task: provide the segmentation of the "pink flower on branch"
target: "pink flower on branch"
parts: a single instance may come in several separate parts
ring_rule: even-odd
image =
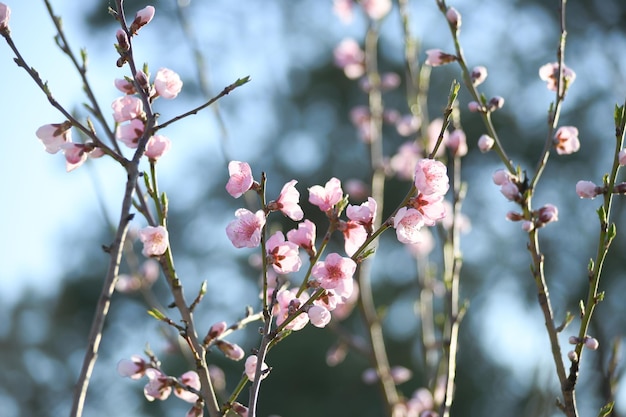
[[[70,142],[63,144],[62,148],[66,161],[66,171],[69,172],[77,168],[83,164],[87,159],[89,152],[94,149],[92,148],[88,150],[84,144],[78,144]]]
[[[279,326],[283,324],[289,317],[294,315],[302,305],[307,301],[309,297],[307,293],[303,292],[300,297],[296,297],[297,289],[288,290],[284,289],[277,292],[276,303],[273,311],[276,318],[276,324]],[[301,313],[284,326],[286,329],[296,331],[303,329],[309,321],[309,316],[305,313]]]
[[[428,226],[433,226],[437,221],[442,220],[445,216],[446,211],[444,203],[444,199],[442,195],[433,194],[429,195],[419,193],[416,197],[412,199],[412,207],[418,211],[419,211],[422,216],[423,223]]]
[[[136,34],[139,29],[149,23],[153,18],[155,14],[155,8],[150,5],[142,9],[137,12],[133,21],[131,24],[130,29],[131,34]]]
[[[11,12],[11,10],[8,5],[4,4],[5,3],[0,3],[0,32],[8,34],[10,31],[9,27],[9,23]]]
[[[147,257],[163,255],[167,250],[169,245],[169,241],[168,232],[164,226],[148,226],[138,231],[139,240],[144,244],[142,254]]]
[[[36,135],[42,142],[45,148],[46,152],[54,154],[63,149],[63,145],[71,141],[71,122],[65,122],[58,124],[50,124],[44,125],[37,129]]]
[[[300,269],[302,262],[299,256],[298,249],[298,245],[294,243],[285,240],[285,238],[282,232],[279,231],[275,233],[267,240],[266,245],[268,261],[273,267],[276,272],[280,274],[286,274],[292,272],[296,272]]]
[[[367,239],[368,235],[367,231],[363,225],[355,221],[349,220],[351,221],[341,221],[339,225],[339,230],[343,233],[345,241],[345,252],[351,257],[364,243]]]
[[[318,262],[313,266],[311,274],[315,278],[322,288],[327,289],[333,289],[339,295],[347,298],[351,294],[353,285],[353,275],[356,270],[356,264],[352,259],[342,257],[336,253],[329,253],[323,262]]]
[[[425,64],[434,67],[443,65],[448,64],[457,60],[457,56],[445,53],[439,49],[431,49],[426,51],[427,57]]]
[[[161,135],[153,135],[148,141],[146,145],[145,155],[151,160],[156,161],[161,157],[170,149],[171,145],[170,139],[165,136]]]
[[[304,215],[303,211],[299,204],[300,194],[295,187],[297,180],[292,180],[284,185],[277,200],[269,203],[268,205],[268,209],[273,210],[279,210],[294,221],[301,221]]]
[[[138,91],[136,91],[134,83],[124,78],[120,79],[115,79],[114,82],[115,87],[121,92],[125,94],[130,95],[134,94]]]
[[[415,172],[414,182],[417,189],[422,193],[426,195],[434,194],[443,195],[448,191],[449,185],[449,179],[447,175],[447,169],[445,165],[439,161],[432,159],[421,159],[417,164]]]
[[[249,380],[249,381],[254,382],[258,364],[258,359],[256,355],[251,355],[246,359],[245,366],[245,373]],[[269,373],[269,368],[264,361],[261,366],[261,379],[264,379]]]
[[[374,20],[378,20],[382,18],[388,14],[392,8],[392,4],[391,0],[361,0],[360,3],[368,17]]]
[[[580,149],[580,142],[578,136],[578,128],[571,126],[561,126],[556,132],[554,138],[554,143],[557,153],[561,155],[570,154],[576,152]]]
[[[201,383],[198,374],[194,371],[189,371],[181,375],[179,379],[178,378],[179,383],[184,385],[197,391],[199,391],[201,387]],[[178,397],[184,401],[191,403],[195,403],[198,399],[198,395],[186,389],[179,385],[176,385],[174,389],[174,394]]]
[[[316,227],[314,223],[307,219],[306,218],[303,222],[299,223],[297,229],[294,229],[287,232],[287,240],[296,244],[306,250],[310,254],[314,254],[315,252]]]
[[[398,210],[398,211],[394,217],[394,226],[398,240],[402,243],[409,244],[416,244],[421,242],[422,237],[420,230],[425,224],[423,215],[417,210],[413,208],[403,207]]]
[[[358,222],[367,228],[371,228],[371,225],[376,215],[377,209],[377,203],[372,197],[368,197],[368,200],[360,205],[348,205],[346,212],[347,217],[351,220]]]
[[[602,193],[602,188],[598,186],[594,183],[590,181],[584,181],[582,180],[577,182],[576,187],[576,191],[577,195],[581,198],[586,198],[593,199],[597,196]]]
[[[543,65],[539,70],[539,75],[541,79],[547,83],[547,87],[549,90],[556,91],[557,87],[557,82],[559,75],[559,67],[558,63],[554,62]],[[576,78],[576,73],[565,65],[563,65],[562,73],[566,88],[570,86],[574,82]]]
[[[322,212],[327,212],[343,199],[343,191],[341,187],[341,183],[339,179],[333,177],[322,187],[318,185],[309,188],[309,201],[310,203],[319,207]]]
[[[250,190],[253,185],[254,181],[249,164],[245,162],[235,161],[230,161],[228,167],[230,177],[226,185],[226,190],[232,197],[237,198],[239,197],[249,190]]]
[[[113,101],[112,106],[111,106],[114,112],[113,115],[115,122],[120,123],[134,119],[136,119],[144,116],[143,103],[138,97],[126,95]]]
[[[330,322],[331,318],[331,313],[327,309],[322,306],[318,305],[312,305],[308,310],[308,315],[310,320],[313,325],[319,328],[323,328]]]
[[[129,123],[118,126],[116,130],[116,139],[124,143],[128,148],[135,149],[138,145],[139,139],[143,134],[145,127],[145,122],[140,119],[132,119]]]
[[[144,395],[148,401],[154,401],[155,399],[162,400],[166,400],[170,395],[172,391],[171,382],[165,374],[158,370],[153,368],[146,369],[145,375],[149,378],[149,382],[144,386]]]
[[[123,359],[119,361],[117,367],[117,371],[119,375],[133,379],[138,379],[144,376],[145,372],[148,367],[148,365],[144,359],[138,355],[134,355],[129,359]]]
[[[246,209],[240,208],[235,213],[236,219],[232,221],[227,225],[226,232],[228,237],[236,248],[241,248],[246,247],[250,248],[257,247],[260,243],[262,227],[265,225],[266,219],[262,209],[254,213]]]
[[[173,99],[180,93],[183,84],[178,74],[170,69],[164,68],[160,68],[155,75],[154,83],[154,87],[158,95],[166,99]]]

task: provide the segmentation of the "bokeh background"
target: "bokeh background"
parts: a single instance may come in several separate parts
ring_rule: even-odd
[[[243,316],[245,304],[258,306],[257,271],[251,264],[252,251],[234,250],[223,230],[241,201],[234,201],[224,191],[229,159],[249,161],[257,178],[261,171],[268,173],[268,195],[276,195],[285,182],[296,177],[304,200],[307,186],[324,183],[331,177],[368,180],[367,150],[350,121],[350,109],[367,103],[365,94],[333,64],[332,49],[348,35],[362,42],[367,21],[357,8],[352,24],[343,24],[332,12],[332,1],[154,1],[158,14],[135,41],[138,59],[152,68],[169,67],[180,73],[185,83],[182,94],[173,102],[158,101],[156,108],[165,120],[204,101],[200,73],[213,95],[237,78],[250,75],[253,81],[219,102],[218,106],[166,129],[174,147],[159,164],[160,180],[169,197],[171,238],[178,270],[190,298],[203,280],[208,280],[208,296],[197,312],[198,322],[206,327],[217,321],[233,322]],[[67,175],[62,156],[46,154],[33,133],[41,125],[63,120],[15,63],[6,44],[0,47],[0,71],[2,75],[0,185],[3,201],[0,207],[0,313],[0,414],[5,417],[66,415],[107,260],[99,247],[112,239],[111,223],[117,221],[125,176],[111,161],[99,160]],[[496,155],[479,153],[474,144],[483,131],[478,117],[465,111],[468,96],[461,93],[462,122],[471,148],[462,168],[469,191],[464,209],[473,226],[463,238],[462,297],[471,303],[461,329],[457,393],[452,415],[556,416],[554,405],[557,385],[529,268],[529,258],[520,225],[505,221],[505,212],[514,209],[491,182],[491,175],[499,166]],[[619,0],[587,0],[568,3],[567,64],[578,73],[564,106],[561,123],[579,127],[582,149],[575,155],[552,158],[537,191],[536,206],[549,202],[559,207],[559,220],[542,233],[548,280],[557,320],[568,311],[576,312],[578,300],[586,296],[586,263],[596,253],[598,201],[578,200],[573,187],[580,178],[599,182],[610,166],[614,144],[613,108],[626,97],[626,5]],[[505,96],[506,105],[493,119],[511,159],[531,172],[545,140],[547,110],[553,97],[536,73],[542,64],[554,61],[558,35],[558,1],[450,1],[463,14],[462,39],[469,65],[487,65],[490,76],[482,88],[486,95]],[[261,415],[301,416],[326,415],[379,416],[383,408],[376,388],[361,381],[368,362],[353,352],[337,367],[328,367],[324,358],[336,339],[330,331],[311,328],[289,338],[270,353],[274,369],[262,387]],[[141,392],[144,383],[118,377],[115,363],[150,346],[173,375],[190,367],[177,353],[168,330],[146,318],[146,299],[139,293],[115,295],[89,394],[85,416],[147,416],[184,415],[188,405],[176,399],[148,404]],[[386,309],[385,326],[391,362],[411,369],[414,377],[399,387],[406,397],[426,385],[419,342],[420,319],[414,314],[417,295],[415,259],[390,235],[385,237],[374,266],[373,279],[376,301]],[[624,205],[618,198],[614,209],[618,230],[601,285],[607,296],[598,309],[590,332],[600,340],[601,350],[587,355],[578,387],[581,415],[596,415],[610,388],[603,380],[613,342],[622,340],[626,331]],[[12,3],[11,33],[28,63],[39,71],[61,103],[82,115],[81,82],[53,41],[54,29],[42,2],[30,0]],[[104,109],[118,94],[111,83],[125,74],[115,66],[115,22],[106,12],[109,1],[54,3],[74,50],[85,47],[89,54],[89,78]],[[411,31],[420,39],[420,60],[429,48],[453,49],[447,26],[434,1],[410,1]],[[381,24],[380,69],[403,74],[403,38],[396,4]],[[434,117],[441,113],[451,81],[460,75],[454,65],[433,70],[428,112]],[[238,381],[243,364],[224,361],[218,352],[209,358],[224,370],[229,389]],[[386,199],[388,210],[401,198],[409,184],[390,177]],[[249,350],[259,342],[255,324],[231,339]],[[384,95],[387,107],[408,113],[402,88]],[[406,139],[391,129],[385,129],[385,151],[391,156]],[[618,388],[616,415],[626,416],[626,387]],[[162,305],[170,303],[164,283],[156,282],[153,294]],[[147,2],[126,1],[129,17]],[[344,324],[356,332],[361,331],[358,316]],[[195,49],[207,64],[199,69]]]

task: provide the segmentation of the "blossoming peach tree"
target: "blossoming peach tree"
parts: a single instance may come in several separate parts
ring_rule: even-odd
[[[486,66],[470,68],[460,43],[461,14],[443,0],[434,1],[450,29],[454,51],[427,50],[425,62],[420,65],[409,28],[408,0],[397,2],[404,24],[407,96],[412,113],[405,116],[384,106],[383,93],[400,86],[400,75],[379,72],[377,51],[380,25],[392,8],[391,0],[334,0],[334,9],[340,20],[349,21],[354,13],[364,13],[369,22],[363,49],[355,39],[344,39],[334,51],[335,63],[349,79],[358,80],[369,105],[353,109],[350,119],[370,151],[372,175],[369,191],[360,204],[351,204],[341,180],[332,176],[324,185],[306,184],[309,203],[323,214],[325,221],[316,223],[302,210],[298,179],[286,183],[277,197],[266,195],[267,175],[242,161],[230,161],[225,189],[234,199],[250,193],[258,197],[258,209],[238,208],[224,233],[236,248],[256,248],[261,253],[259,305],[249,308],[248,314],[236,323],[198,323],[193,312],[202,305],[206,282],[189,302],[175,268],[168,233],[168,201],[157,180],[158,160],[166,156],[172,141],[161,133],[166,127],[200,111],[250,81],[240,77],[207,102],[167,121],[158,120],[158,99],[176,99],[183,83],[175,71],[161,67],[152,78],[147,65],[140,67],[135,59],[133,39],[152,20],[156,9],[149,5],[128,18],[121,0],[109,12],[120,25],[116,33],[117,66],[127,68],[127,76],[114,82],[121,95],[111,103],[112,117],[100,107],[86,75],[86,53],[75,54],[47,0],[46,4],[57,29],[57,42],[81,76],[91,116],[81,121],[56,100],[51,90],[20,53],[9,28],[10,7],[0,2],[0,32],[15,56],[15,63],[26,71],[65,120],[39,127],[34,133],[49,154],[63,154],[68,172],[77,169],[88,159],[111,158],[128,174],[114,241],[104,248],[110,259],[73,398],[71,415],[80,417],[113,294],[138,288],[137,278],[156,280],[159,267],[169,286],[177,314],[151,306],[150,315],[174,328],[194,360],[182,376],[167,375],[156,354],[150,350],[119,361],[118,374],[133,379],[146,379],[144,393],[147,401],[166,400],[172,393],[191,404],[187,416],[257,415],[261,383],[279,363],[270,354],[275,346],[309,324],[321,328],[346,318],[357,304],[365,325],[367,345],[356,344],[349,336],[342,339],[342,349],[353,349],[369,358],[372,371],[365,376],[380,385],[387,416],[449,416],[454,397],[458,332],[468,305],[460,301],[461,269],[460,235],[469,222],[460,212],[467,188],[461,178],[461,164],[469,148],[459,120],[465,113],[456,101],[461,85],[453,81],[442,116],[429,121],[425,118],[424,85],[432,68],[455,63],[472,100],[467,104],[468,117],[481,117],[486,132],[476,141],[480,152],[496,152],[503,166],[492,177],[504,197],[518,207],[505,215],[509,221],[519,222],[528,239],[532,277],[535,284],[561,393],[555,404],[568,417],[577,416],[576,386],[584,350],[597,350],[600,342],[587,333],[595,308],[602,299],[600,278],[604,261],[617,229],[610,219],[613,195],[626,192],[626,185],[616,183],[618,169],[626,163],[626,150],[622,150],[626,118],[623,106],[615,106],[615,149],[611,169],[598,184],[581,180],[575,187],[580,198],[601,197],[598,252],[588,265],[588,297],[580,302],[579,327],[570,334],[571,349],[564,356],[559,337],[575,316],[554,317],[538,236],[545,226],[558,220],[558,208],[550,203],[537,208],[532,201],[550,156],[572,154],[580,149],[577,127],[559,125],[559,117],[566,95],[577,75],[565,65],[565,0],[560,3],[561,35],[555,62],[542,66],[538,73],[555,96],[549,107],[545,146],[533,169],[519,167],[509,158],[491,119],[506,101],[501,97],[488,98],[478,90],[487,77]],[[381,234],[391,229],[419,262],[425,262],[435,243],[428,229],[436,230],[441,239],[442,268],[424,271],[420,281],[424,289],[432,288],[435,281],[444,285],[443,308],[426,295],[419,302],[428,379],[416,393],[402,393],[397,386],[412,375],[409,369],[390,366],[378,312],[369,280]],[[207,352],[217,350],[233,361],[243,361],[240,383],[226,396],[217,396]],[[143,244],[144,267],[134,276],[119,273],[129,227],[142,217],[138,238]],[[390,175],[412,182],[402,200],[385,219],[382,208],[385,180]],[[249,323],[261,322],[258,347],[248,353],[227,338]],[[382,125],[393,124],[401,135],[411,138],[390,157],[384,156]],[[281,215],[294,222],[290,230],[277,230],[272,221]],[[328,250],[332,239],[343,242],[343,251]],[[611,414],[612,401],[598,411],[600,416]],[[338,351],[329,360],[338,362],[345,353]],[[436,308],[446,319],[434,320]],[[78,130],[82,140],[71,137]]]

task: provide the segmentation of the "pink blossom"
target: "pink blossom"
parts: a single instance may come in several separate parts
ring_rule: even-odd
[[[421,240],[420,230],[424,225],[424,217],[419,211],[413,208],[401,207],[394,217],[394,226],[398,240],[402,243],[413,244],[418,244]]]
[[[481,135],[478,141],[478,146],[480,151],[484,153],[485,153],[491,150],[495,143],[495,140],[491,137],[485,134]]]
[[[322,187],[318,185],[309,188],[309,201],[310,203],[319,207],[322,212],[327,212],[343,199],[343,193],[340,180],[333,177]]]
[[[351,220],[346,222],[344,221],[340,222],[339,230],[343,233],[345,241],[345,252],[351,257],[364,243],[367,239],[368,233],[364,226],[361,223]]]
[[[453,27],[457,29],[461,27],[462,21],[460,13],[453,7],[449,7],[446,12],[446,18],[451,25]]]
[[[396,154],[392,156],[389,163],[391,168],[398,178],[404,180],[409,180],[413,178],[415,173],[415,169],[417,162],[422,156],[422,148],[412,140],[401,145]]]
[[[2,3],[0,3],[0,32],[7,33],[7,35],[10,31],[9,26],[9,22],[11,13],[11,9],[6,4]]]
[[[129,359],[123,359],[118,362],[117,367],[117,371],[119,375],[133,379],[138,379],[144,376],[146,370],[148,365],[143,358],[138,355],[134,355]]]
[[[71,123],[67,122],[57,124],[49,124],[39,127],[36,132],[36,136],[41,140],[45,148],[46,152],[54,154],[63,149],[63,145],[71,141]]]
[[[488,72],[486,67],[482,66],[477,66],[472,69],[472,70],[470,74],[470,77],[474,86],[477,86],[483,83],[486,79],[488,75]]]
[[[508,171],[501,169],[497,170],[496,170],[492,176],[493,183],[500,186],[508,182],[512,181],[513,177]]]
[[[239,345],[222,340],[216,340],[216,344],[219,350],[228,358],[232,360],[237,361],[241,360],[245,355],[244,351]]]
[[[125,96],[115,99],[111,106],[114,112],[113,115],[115,122],[120,123],[141,117],[144,115],[143,108],[143,102],[138,97],[126,95]]]
[[[84,144],[78,144],[69,142],[62,145],[63,151],[66,161],[66,171],[69,172],[77,168],[83,164],[86,160],[88,156],[88,152]]]
[[[344,24],[350,23],[353,18],[352,6],[353,8],[353,0],[333,0],[333,11],[339,18]]]
[[[294,229],[287,232],[287,240],[294,243],[298,245],[309,252],[313,250],[315,244],[316,234],[316,227],[314,223],[307,219],[306,218],[303,222],[299,223],[297,229]]]
[[[232,221],[227,225],[226,232],[228,237],[236,248],[248,247],[249,248],[257,247],[260,243],[261,235],[261,231],[266,221],[265,215],[262,210],[253,213],[247,209],[241,208],[235,212],[236,219]]]
[[[161,135],[153,135],[148,141],[146,145],[145,154],[150,160],[158,160],[162,156],[170,149],[171,145],[170,139],[165,136]]]
[[[323,328],[330,322],[331,318],[331,313],[325,308],[321,306],[317,305],[312,305],[309,309],[307,313],[310,319],[311,323],[315,326],[319,328]]]
[[[118,43],[116,46],[117,50],[122,56],[118,61],[118,66],[121,67],[126,62],[126,58],[124,53],[129,51],[130,47],[130,43],[129,40],[128,35],[123,29],[118,29],[116,32],[116,38]]]
[[[426,195],[436,194],[439,195],[443,195],[448,191],[449,185],[449,179],[447,175],[447,169],[445,165],[439,161],[432,159],[421,159],[417,164],[415,172],[414,182],[417,189],[422,193]]]
[[[422,216],[422,219],[425,225],[429,226],[433,226],[435,222],[444,218],[446,213],[443,196],[436,194],[427,195],[420,193],[413,199],[413,208],[419,211]]]
[[[256,355],[251,355],[246,359],[245,366],[245,373],[248,378],[251,382],[255,380],[256,370],[257,372],[258,359]],[[261,366],[261,379],[264,379],[269,373],[269,368],[264,361]]]
[[[155,399],[164,400],[168,398],[172,391],[171,383],[167,376],[157,369],[152,368],[148,368],[144,374],[149,378],[149,382],[144,386],[144,395],[148,401],[154,401]]]
[[[581,181],[583,180],[577,182],[576,187],[576,192],[580,198],[586,198],[593,199],[601,193],[601,188],[594,183],[590,181]]]
[[[449,136],[446,145],[450,150],[453,156],[457,157],[461,157],[466,155],[468,151],[466,136],[463,130],[459,129],[456,129],[449,134]]]
[[[159,225],[155,227],[151,226],[148,226],[138,231],[139,240],[144,244],[142,254],[147,257],[163,255],[168,248],[169,244],[168,232],[165,227]]]
[[[253,186],[254,181],[249,164],[245,162],[235,161],[231,161],[228,166],[229,174],[229,179],[226,185],[226,190],[232,197],[237,198],[239,197],[249,190]]]
[[[121,141],[128,147],[132,149],[137,148],[139,139],[142,135],[144,131],[145,127],[145,122],[140,119],[132,119],[129,123],[117,126],[116,132],[116,139]]]
[[[391,0],[361,0],[360,3],[368,17],[374,20],[378,20],[382,18],[388,14],[392,7]]]
[[[130,95],[134,94],[138,91],[136,91],[134,83],[131,82],[124,78],[122,79],[115,79],[114,82],[115,87],[121,92],[125,94]]]
[[[347,77],[350,79],[356,79],[363,75],[365,71],[364,66],[364,59],[365,55],[363,51],[355,40],[351,38],[346,38],[340,42],[338,46],[334,50],[334,59],[335,65],[342,69]]]
[[[539,70],[539,75],[542,80],[547,82],[547,88],[556,92],[559,67],[558,63],[554,62],[543,65]],[[565,65],[564,64],[562,70],[563,74],[563,78],[567,86],[571,85],[574,81],[576,77],[576,73]]]
[[[520,193],[518,185],[512,180],[505,180],[500,186],[500,192],[510,201],[516,201],[520,198]]]
[[[304,215],[303,211],[299,204],[299,200],[300,194],[295,187],[297,180],[292,180],[284,185],[278,198],[275,203],[277,209],[281,211],[290,218],[295,221],[301,221]]]
[[[222,321],[221,321],[212,325],[208,331],[206,339],[211,340],[216,338],[220,336],[227,328],[228,327],[226,322]],[[207,343],[206,341],[205,339],[205,343]]]
[[[155,8],[149,5],[142,9],[137,12],[133,21],[130,27],[130,33],[135,34],[142,27],[149,23],[153,18],[155,14]]]
[[[175,72],[169,69],[165,68],[160,68],[157,72],[155,76],[154,83],[154,87],[158,95],[166,99],[173,99],[178,95],[182,88],[183,83],[182,82],[179,75]]]
[[[189,387],[199,391],[201,387],[201,383],[198,374],[194,371],[188,371],[179,377],[179,382]],[[191,403],[195,403],[199,397],[197,395],[177,385],[174,389],[174,394],[181,399],[185,401]]]
[[[289,241],[285,241],[285,237],[281,231],[277,231],[267,240],[266,244],[268,260],[272,265],[275,271],[280,274],[286,274],[292,272],[296,272],[300,269],[302,262],[299,256],[298,249],[298,245]]]
[[[551,222],[558,221],[558,208],[551,204],[546,204],[538,210],[538,218],[539,222],[543,225]]]
[[[457,60],[457,57],[454,55],[448,54],[439,49],[432,49],[426,50],[427,58],[425,64],[435,67],[447,64]]]
[[[303,292],[300,297],[296,297],[297,289],[295,288],[290,290],[285,289],[278,291],[276,298],[276,302],[273,312],[276,318],[276,324],[279,326],[283,324],[287,319],[295,314],[301,306],[303,304],[307,301],[309,297],[307,293]],[[309,315],[301,313],[284,326],[286,329],[296,331],[303,329],[309,321]]]
[[[347,295],[342,296],[336,293],[336,290],[326,290],[328,291],[332,291],[336,296],[342,300],[342,302],[337,304],[332,313],[333,317],[337,320],[342,320],[348,317],[354,308],[358,299],[359,293],[359,288],[357,283],[353,280],[351,280],[352,286],[350,293]],[[325,307],[330,310],[328,303],[325,305]]]
[[[336,253],[329,253],[323,262],[317,262],[313,267],[311,273],[313,277],[317,280],[322,288],[327,289],[344,290],[346,291],[336,291],[338,295],[343,296],[342,292],[348,292],[345,283],[349,286],[349,291],[351,294],[352,281],[352,277],[356,269],[356,264],[352,259],[342,257]],[[349,294],[344,296],[349,296]]]
[[[554,139],[554,143],[558,154],[570,154],[578,151],[580,147],[580,142],[578,136],[578,128],[571,126],[562,126],[556,131]]]
[[[347,217],[351,220],[358,222],[363,225],[367,227],[369,224],[370,228],[372,223],[376,215],[377,209],[377,203],[372,197],[368,197],[368,200],[360,205],[348,205],[346,212]]]

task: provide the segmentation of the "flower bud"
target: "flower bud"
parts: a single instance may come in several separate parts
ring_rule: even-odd
[[[450,133],[446,145],[450,150],[453,156],[457,156],[461,157],[466,155],[468,151],[466,140],[466,136],[463,130],[459,129],[456,129]]]
[[[207,335],[204,340],[204,343],[207,343],[212,340],[217,338],[218,337],[226,330],[227,326],[226,322],[222,321],[212,325],[207,334]]]
[[[236,344],[231,343],[223,340],[218,340],[216,343],[218,348],[222,351],[227,358],[237,361],[241,360],[245,355],[245,354],[242,348]]]
[[[582,180],[577,182],[576,187],[576,192],[580,198],[586,198],[593,199],[602,192],[602,189],[594,183],[590,181],[584,181]]]
[[[570,336],[568,339],[568,343],[574,345],[578,344],[580,341],[580,339],[576,336]]]
[[[460,13],[453,7],[449,7],[447,11],[446,12],[446,17],[448,21],[451,25],[454,28],[458,30],[461,26],[462,21]]]
[[[127,34],[124,30],[120,29],[119,28],[116,32],[116,38],[118,43],[117,46],[118,53],[122,54],[129,51],[130,47],[130,43]]]
[[[155,12],[155,8],[149,5],[142,9],[137,12],[134,19],[130,27],[131,34],[136,34],[139,29],[149,23],[153,19]]]
[[[585,347],[591,350],[597,350],[599,346],[599,344],[598,340],[592,337],[588,336],[587,335],[584,339],[584,343]]]
[[[431,49],[426,51],[427,57],[425,64],[435,67],[447,64],[457,60],[457,56],[445,53],[439,49]]]
[[[11,13],[11,9],[6,4],[2,3],[0,3],[0,33],[4,35],[8,35],[10,33],[9,22]]]
[[[551,204],[547,204],[540,208],[538,212],[538,218],[541,223],[544,224],[558,220],[558,208]]]
[[[577,362],[578,360],[578,356],[575,351],[569,351],[567,355],[570,361],[573,362]]]
[[[488,103],[488,110],[492,112],[503,107],[505,101],[503,97],[499,96],[494,96],[496,97],[491,98]]]
[[[485,153],[491,150],[495,142],[495,140],[489,136],[484,134],[485,135],[481,135],[478,141],[478,146],[481,152]]]
[[[487,77],[488,73],[486,67],[482,66],[477,66],[472,69],[472,70],[470,74],[470,77],[474,86],[477,86],[483,83]]]
[[[515,212],[513,211],[509,211],[506,215],[506,219],[510,221],[519,221],[524,219],[523,215],[520,213]]]
[[[623,149],[619,152],[618,157],[619,165],[623,166],[626,165],[626,149]]]
[[[522,222],[522,230],[526,232],[531,232],[535,227],[533,222],[526,220]]]

